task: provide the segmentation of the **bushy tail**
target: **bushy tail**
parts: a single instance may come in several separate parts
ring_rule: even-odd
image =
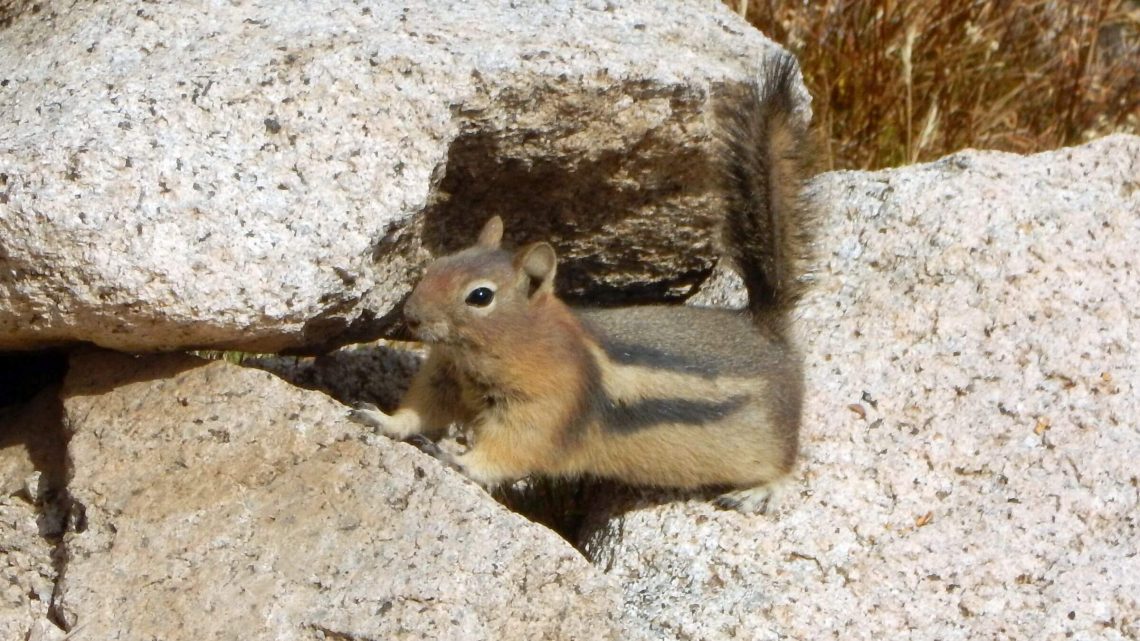
[[[813,246],[818,217],[803,194],[804,183],[810,171],[808,124],[795,113],[795,93],[798,65],[792,56],[784,55],[767,61],[757,83],[725,87],[717,99],[716,113],[721,154],[725,162],[727,207],[724,234],[725,251],[739,268],[749,295],[749,309],[765,327],[770,327],[782,334],[790,312],[804,293],[813,260]]]

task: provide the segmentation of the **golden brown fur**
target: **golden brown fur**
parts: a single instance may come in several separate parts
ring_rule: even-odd
[[[726,93],[730,107],[717,110],[723,124],[729,195],[725,239],[744,276],[751,300],[748,313],[669,307],[571,311],[552,291],[557,262],[552,247],[538,242],[511,253],[501,249],[502,223],[497,217],[488,221],[474,246],[432,264],[404,307],[409,327],[431,346],[431,353],[396,413],[390,416],[370,407],[355,411],[356,418],[395,438],[438,434],[453,422],[469,429],[470,448],[452,463],[481,484],[492,485],[534,475],[562,477],[597,476],[640,485],[687,488],[715,485],[742,488],[719,499],[722,505],[748,510],[764,507],[769,484],[790,472],[796,458],[802,389],[801,358],[786,333],[787,318],[802,290],[814,221],[800,200],[803,129],[791,112],[794,63],[785,61],[768,70],[766,94],[753,89]]]

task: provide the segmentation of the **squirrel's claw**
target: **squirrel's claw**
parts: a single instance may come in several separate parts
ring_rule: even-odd
[[[411,435],[403,441],[413,446],[422,452],[437,459],[442,460],[449,458],[445,452],[433,441],[422,435]]]
[[[415,447],[424,453],[436,459],[445,465],[460,473],[465,473],[462,467],[456,460],[454,456],[440,448],[438,444],[430,439],[420,434],[416,434],[405,439],[404,442]]]

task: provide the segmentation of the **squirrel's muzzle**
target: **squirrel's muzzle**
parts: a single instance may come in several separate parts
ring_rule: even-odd
[[[448,333],[446,323],[434,318],[430,313],[425,314],[413,295],[404,305],[403,314],[405,325],[415,339],[425,342],[438,342],[444,340]]]
[[[404,321],[406,326],[411,333],[418,336],[419,331],[422,326],[422,321],[420,317],[410,305],[405,305],[403,313]]]

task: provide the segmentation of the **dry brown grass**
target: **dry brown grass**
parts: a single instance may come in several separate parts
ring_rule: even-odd
[[[1140,122],[1140,4],[1135,0],[880,0],[724,0],[738,12],[746,2],[746,18],[765,33],[798,55],[814,102],[815,119],[824,139],[826,168],[876,168],[932,159],[969,146],[1027,153],[1073,144],[1114,131],[1138,132]]]

